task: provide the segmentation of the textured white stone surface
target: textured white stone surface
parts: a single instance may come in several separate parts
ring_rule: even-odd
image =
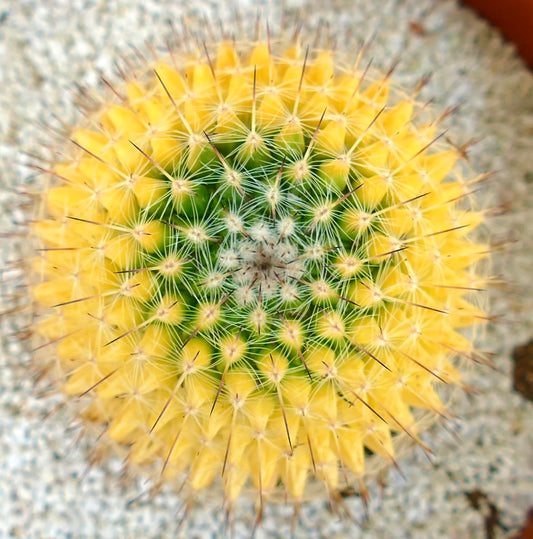
[[[402,59],[394,78],[409,85],[430,70],[433,75],[421,98],[433,97],[437,110],[459,104],[462,110],[448,121],[453,138],[460,143],[479,136],[484,137],[470,152],[474,169],[500,171],[485,188],[494,204],[503,204],[508,212],[488,223],[495,241],[518,240],[494,260],[494,272],[508,283],[493,292],[493,313],[505,319],[487,330],[486,348],[493,350],[495,369],[474,368],[467,379],[480,393],[474,399],[459,393],[452,409],[459,419],[452,427],[460,441],[441,429],[432,430],[426,437],[435,453],[432,464],[421,453],[402,461],[403,477],[392,471],[383,490],[373,487],[369,518],[361,527],[338,520],[322,498],[303,507],[298,537],[484,538],[483,515],[471,507],[464,492],[480,489],[500,511],[501,527],[494,528],[497,537],[509,536],[520,527],[528,508],[533,505],[533,406],[512,390],[510,354],[513,348],[533,335],[533,212],[533,78],[493,29],[451,0],[341,0],[329,2],[285,0],[287,10],[302,9],[311,29],[323,18],[338,37],[339,49],[356,50],[356,40],[376,33],[371,51],[375,65],[388,65],[399,52]],[[151,500],[146,495],[136,500],[145,489],[142,479],[120,478],[121,462],[116,458],[88,468],[89,442],[77,442],[77,430],[68,428],[70,415],[57,406],[62,400],[54,395],[37,398],[28,364],[28,348],[13,336],[13,331],[25,322],[19,317],[2,318],[0,368],[0,537],[86,538],[168,537],[209,538],[222,530],[223,518],[214,504],[195,508],[178,532],[180,501],[168,488]],[[234,10],[226,1],[146,0],[0,0],[0,233],[15,229],[25,215],[15,206],[20,199],[11,189],[35,180],[23,164],[32,160],[24,152],[46,154],[40,122],[53,123],[53,114],[68,123],[78,118],[74,101],[76,85],[101,86],[100,72],[113,80],[113,60],[132,45],[142,48],[144,41],[170,34],[169,20],[179,25],[181,16],[187,14],[193,31],[203,15],[209,20],[222,19],[228,29],[235,25]],[[23,293],[10,264],[24,252],[22,238],[2,238],[1,309],[6,311],[16,304],[11,295]],[[257,537],[286,537],[290,530],[290,507],[269,506]],[[258,10],[268,14],[272,29],[279,25],[281,4],[239,2],[244,27],[251,25]],[[237,512],[234,537],[248,537],[252,516],[248,506]],[[363,516],[359,500],[347,498],[347,506],[359,521]],[[410,22],[420,23],[424,33],[414,32]]]

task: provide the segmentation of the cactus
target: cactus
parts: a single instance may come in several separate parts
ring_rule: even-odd
[[[106,437],[127,448],[131,465],[157,465],[157,481],[176,481],[192,500],[218,481],[227,507],[231,509],[245,486],[255,490],[259,506],[280,491],[296,506],[306,498],[306,485],[315,480],[332,496],[347,484],[357,484],[363,494],[369,454],[385,463],[395,463],[396,440],[404,436],[421,446],[422,418],[448,415],[437,386],[462,384],[457,364],[474,354],[473,344],[462,329],[485,322],[486,316],[473,293],[486,284],[478,263],[489,248],[470,234],[485,218],[470,202],[471,187],[483,177],[464,178],[462,152],[439,135],[439,118],[426,119],[417,98],[392,86],[389,75],[374,76],[360,65],[343,62],[329,49],[311,50],[269,42],[223,43],[196,54],[174,52],[139,74],[134,72],[71,135],[70,149],[47,170],[52,182],[42,194],[41,212],[31,228],[41,248],[34,262],[32,293],[38,307],[37,332],[43,344],[41,360],[58,372],[64,394],[85,404],[81,416],[104,427]]]

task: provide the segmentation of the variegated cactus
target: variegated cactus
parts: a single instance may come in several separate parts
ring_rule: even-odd
[[[57,369],[64,393],[86,403],[82,416],[103,426],[107,437],[128,448],[131,464],[157,463],[160,478],[181,483],[192,498],[219,482],[228,508],[232,506],[246,485],[253,487],[260,503],[280,491],[296,505],[306,497],[306,483],[318,479],[331,494],[354,482],[364,489],[365,459],[371,452],[389,464],[395,460],[395,439],[404,435],[421,444],[419,414],[446,415],[437,385],[461,383],[456,362],[472,353],[473,343],[460,331],[487,319],[472,293],[487,281],[477,264],[488,250],[470,234],[484,219],[470,204],[470,190],[479,178],[465,178],[460,151],[439,138],[438,120],[428,119],[415,97],[392,87],[389,75],[372,77],[360,64],[339,61],[333,52],[267,42],[223,43],[196,54],[175,53],[140,73],[132,73],[73,134],[68,156],[51,165],[52,184],[42,193],[42,210],[32,229],[42,248],[35,260],[32,292],[38,306],[37,332],[45,346],[39,360]]]

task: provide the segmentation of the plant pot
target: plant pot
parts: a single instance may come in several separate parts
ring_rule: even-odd
[[[463,3],[471,7],[500,29],[505,37],[516,45],[518,51],[531,68],[533,65],[533,0],[463,0]]]

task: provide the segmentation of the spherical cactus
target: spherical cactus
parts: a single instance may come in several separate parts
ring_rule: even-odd
[[[38,306],[37,332],[42,342],[40,359],[60,374],[63,392],[85,404],[82,417],[102,425],[107,438],[127,448],[130,464],[155,464],[157,479],[175,481],[192,499],[219,482],[226,505],[231,508],[245,487],[254,489],[259,505],[279,492],[296,505],[306,498],[306,486],[314,480],[332,496],[347,484],[358,484],[363,493],[368,457],[394,464],[396,438],[406,437],[421,445],[422,417],[447,415],[436,386],[461,383],[457,363],[472,355],[473,343],[461,330],[487,320],[473,293],[487,280],[477,268],[488,247],[469,235],[484,219],[469,201],[473,184],[481,177],[464,179],[462,152],[439,136],[439,119],[429,119],[416,98],[391,86],[390,75],[374,76],[359,62],[343,62],[332,51],[268,42],[224,43],[193,53],[176,51],[140,72],[133,71],[72,133],[66,157],[50,166],[51,185],[42,193],[41,213],[32,226],[41,248],[35,260],[32,292]]]

